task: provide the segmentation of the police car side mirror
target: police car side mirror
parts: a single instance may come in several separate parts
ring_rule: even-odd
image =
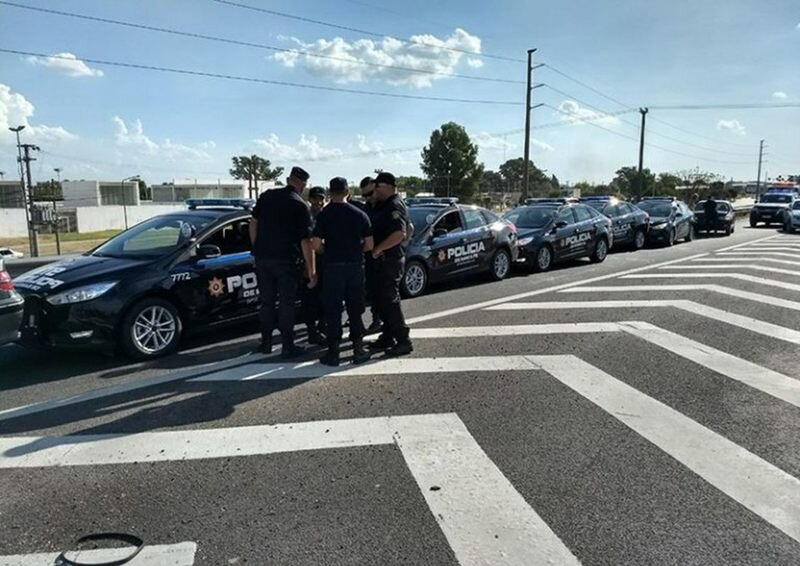
[[[219,246],[208,244],[198,246],[197,251],[197,257],[200,259],[209,259],[219,257],[221,256],[221,251]]]
[[[675,215],[676,219],[677,218],[683,217],[683,213],[681,212],[676,212]]]
[[[555,222],[554,227],[556,229],[564,228],[564,227],[568,226],[568,223],[567,222],[563,220],[560,220]]]

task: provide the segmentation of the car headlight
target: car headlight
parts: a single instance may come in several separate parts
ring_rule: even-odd
[[[102,295],[115,286],[118,282],[114,281],[112,282],[101,282],[79,287],[69,290],[47,297],[47,302],[53,305],[60,305],[76,303],[92,300]]]
[[[532,237],[527,237],[519,239],[518,244],[520,246],[526,246],[534,241],[534,237],[530,236]]]
[[[665,229],[667,226],[667,224],[665,223],[661,223],[659,224],[655,224],[651,225],[651,229],[657,231]]]

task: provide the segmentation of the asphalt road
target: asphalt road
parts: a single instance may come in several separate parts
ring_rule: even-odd
[[[231,328],[221,335],[195,337],[174,356],[142,365],[93,353],[33,352],[14,346],[0,348],[0,560],[3,556],[56,552],[88,532],[119,531],[140,535],[153,552],[152,564],[423,564],[704,564],[799,564],[800,552],[800,237],[741,227],[732,237],[706,238],[668,248],[615,253],[599,266],[579,261],[544,275],[518,275],[497,284],[478,278],[439,288],[403,304],[414,333],[415,352],[409,358],[330,370],[309,362],[288,366],[253,352],[257,337],[251,324]]]

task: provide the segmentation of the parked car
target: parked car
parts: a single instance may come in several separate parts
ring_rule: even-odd
[[[415,297],[424,293],[429,284],[476,273],[487,273],[495,280],[504,279],[509,273],[518,253],[516,227],[490,211],[476,206],[460,205],[453,201],[424,201],[408,206],[409,217],[414,229],[414,234],[407,247],[405,273],[400,285],[404,297]]]
[[[588,256],[594,262],[603,262],[614,241],[610,220],[591,207],[579,203],[565,202],[544,202],[515,208],[504,215],[506,220],[515,224],[517,228],[519,241],[519,260],[532,270],[539,271],[548,271],[554,263]]]
[[[611,220],[614,241],[613,245],[615,249],[625,246],[638,250],[644,247],[650,225],[650,215],[635,205],[618,199],[612,196],[591,196],[580,199],[582,203],[592,207]]]
[[[800,230],[800,200],[796,200],[792,205],[791,209],[787,210],[784,214],[784,231],[791,233],[793,233],[797,230]]]
[[[694,227],[695,219],[694,214],[685,203],[672,197],[646,197],[636,204],[641,209],[650,215],[650,228],[647,235],[647,243],[659,243],[671,246],[681,239],[689,243],[694,237]]]
[[[15,290],[14,285],[10,276],[4,267],[4,260],[0,256],[0,345],[16,341],[20,335],[20,329],[23,317],[24,300]]]
[[[764,193],[760,198],[751,211],[749,221],[751,227],[756,227],[760,221],[768,226],[773,223],[784,224],[785,219],[784,215],[785,211],[789,210],[798,199],[797,193],[793,191],[784,189],[771,189]]]
[[[12,249],[8,247],[0,247],[0,259],[17,259],[25,257],[23,253]]]
[[[697,203],[694,210],[695,220],[695,229],[696,233],[704,232],[707,234],[713,230],[714,232],[721,231],[730,236],[735,230],[735,212],[733,206],[730,202],[721,200],[716,201],[717,217],[717,221],[715,226],[711,226],[707,221],[705,211],[706,201],[704,200]]]

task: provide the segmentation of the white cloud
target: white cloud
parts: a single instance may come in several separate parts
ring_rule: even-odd
[[[562,120],[575,124],[581,124],[589,122],[605,125],[619,124],[619,120],[615,117],[599,112],[594,111],[580,105],[576,102],[571,100],[565,100],[559,105],[558,110]]]
[[[381,142],[368,142],[366,136],[361,134],[357,134],[356,137],[357,141],[356,146],[361,153],[376,154],[381,155],[385,144]]]
[[[481,150],[488,151],[510,151],[518,147],[513,143],[509,142],[503,136],[499,136],[483,131],[471,136],[472,140],[479,146]],[[539,150],[545,152],[553,151],[554,148],[549,144],[535,139],[531,139],[531,145],[534,150]]]
[[[142,122],[138,119],[128,123],[118,116],[114,116],[112,120],[115,125],[115,139],[118,146],[139,153],[150,155],[158,153],[169,161],[184,160],[208,160],[211,156],[204,150],[216,148],[216,144],[212,141],[204,142],[195,147],[173,142],[168,137],[161,144],[154,141],[144,133]]]
[[[483,62],[481,59],[477,58],[468,57],[467,60],[467,65],[468,65],[473,68],[479,68],[483,67]]]
[[[727,131],[733,134],[741,136],[746,136],[746,130],[744,126],[737,120],[719,120],[717,124],[717,129],[721,131]]]
[[[331,79],[338,83],[355,83],[373,81],[383,81],[392,85],[407,85],[417,88],[430,87],[435,80],[447,78],[443,75],[427,73],[452,73],[464,57],[470,67],[478,67],[477,59],[466,57],[465,52],[479,54],[481,50],[481,39],[458,28],[448,37],[443,39],[430,35],[412,36],[410,43],[387,37],[379,41],[365,39],[349,42],[339,37],[329,40],[322,38],[312,43],[306,43],[296,38],[291,39],[298,47],[287,53],[277,53],[271,57],[287,68],[301,67],[313,75]],[[373,64],[385,65],[427,72],[422,73],[378,66]],[[306,53],[336,58],[332,59],[310,56]]]
[[[252,140],[254,143],[259,146],[266,152],[265,157],[271,161],[302,160],[311,160],[324,159],[343,155],[343,151],[337,148],[325,147],[320,144],[316,136],[308,136],[302,133],[297,144],[293,145],[281,142],[279,136],[273,133],[266,138]]]
[[[776,99],[779,99],[783,100],[788,98],[788,94],[786,92],[780,91],[775,91],[777,92],[773,92],[772,97]]]
[[[31,56],[26,58],[29,63],[46,67],[57,71],[72,77],[102,77],[104,74],[102,70],[90,68],[86,63],[79,59],[73,54],[68,52],[65,52],[46,57]]]
[[[15,133],[8,131],[9,127],[25,126],[25,130],[21,134],[23,141],[46,142],[72,141],[78,137],[59,126],[32,125],[29,120],[33,117],[35,106],[20,93],[12,92],[9,86],[0,83],[0,142],[7,143],[16,143]]]

